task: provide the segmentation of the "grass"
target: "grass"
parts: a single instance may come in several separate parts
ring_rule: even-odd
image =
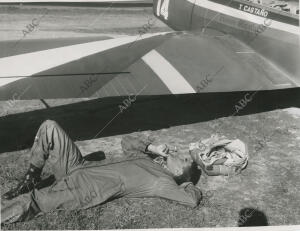
[[[198,183],[204,194],[203,202],[195,210],[167,200],[157,198],[135,199],[121,198],[83,211],[56,211],[41,215],[33,220],[2,226],[3,229],[96,229],[117,229],[195,227],[202,227],[237,226],[240,210],[247,208],[255,208],[264,213],[269,225],[292,225],[299,224],[300,212],[296,201],[300,201],[299,188],[299,150],[300,124],[298,120],[281,110],[264,113],[237,117],[222,118],[212,121],[173,127],[151,132],[158,142],[165,142],[176,146],[182,151],[187,151],[188,143],[203,138],[209,137],[216,129],[221,127],[222,134],[230,138],[239,138],[248,144],[250,158],[248,166],[240,175],[228,178],[223,176],[209,177],[202,175]],[[27,166],[28,155],[26,151],[0,154],[1,165],[0,174],[1,193],[17,183],[17,179],[23,175]],[[81,141],[77,143],[84,154],[102,149],[109,159],[122,155],[120,144],[121,135],[93,140]],[[208,190],[214,193],[211,195],[207,194]],[[49,173],[49,168],[46,168],[46,174]]]

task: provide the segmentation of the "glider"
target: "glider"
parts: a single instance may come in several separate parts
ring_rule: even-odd
[[[154,15],[176,31],[185,31],[181,33],[169,33],[143,34],[116,38],[100,37],[28,40],[19,41],[1,41],[0,46],[0,100],[25,99],[43,99],[96,97],[101,98],[136,94],[147,95],[190,94],[212,92],[252,91],[297,88],[300,84],[299,16],[254,3],[236,0],[227,1],[223,0],[155,0],[153,4]]]

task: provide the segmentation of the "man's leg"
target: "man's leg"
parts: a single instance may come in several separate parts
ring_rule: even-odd
[[[16,188],[8,192],[3,195],[4,199],[11,199],[23,193],[31,191],[39,180],[40,175],[46,161],[49,161],[52,166],[53,172],[57,180],[61,179],[64,176],[75,167],[83,163],[84,161],[79,149],[75,144],[60,126],[55,122],[50,120],[46,120],[40,127],[35,138],[33,146],[31,150],[31,154],[30,165],[29,169],[25,176],[24,180],[21,181]]]
[[[84,160],[79,149],[76,145],[66,133],[55,121],[47,120],[40,127],[38,131],[31,151],[32,155],[30,161],[30,163],[39,168],[43,168],[45,164],[46,160],[51,164],[54,174],[57,180],[60,179],[67,174],[71,170],[75,167],[83,163]]]
[[[26,221],[31,219],[39,213],[46,213],[55,210],[65,210],[86,209],[101,204],[110,199],[123,196],[125,191],[125,186],[123,181],[118,174],[114,175],[112,170],[103,169],[99,166],[92,168],[85,169],[83,168],[75,171],[55,182],[52,186],[38,190],[36,189],[29,193],[23,194],[11,200],[3,200],[1,203],[1,223],[12,223],[18,221]]]
[[[76,190],[71,190],[66,181],[61,179],[52,186],[38,190],[33,190],[32,192],[21,195],[11,200],[6,200],[1,202],[1,223],[13,223],[19,221],[25,221],[29,220],[33,218],[39,213],[45,213],[57,209],[67,210],[78,209],[82,207],[74,195],[76,192]]]

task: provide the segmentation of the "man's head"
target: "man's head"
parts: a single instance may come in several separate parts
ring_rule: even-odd
[[[184,183],[182,182],[192,181],[193,175],[194,175],[197,170],[197,168],[194,163],[191,157],[188,153],[175,152],[173,153],[169,153],[168,157],[167,158],[167,167],[169,170],[174,176],[175,181],[179,184]],[[199,174],[199,172],[198,172],[195,174]]]

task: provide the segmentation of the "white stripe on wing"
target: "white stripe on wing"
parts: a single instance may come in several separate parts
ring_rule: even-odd
[[[138,36],[129,36],[101,41],[88,42],[88,43],[72,45],[68,46],[45,50],[29,53],[12,56],[8,57],[0,58],[0,87],[10,83],[33,75],[41,72],[85,57],[108,50],[113,48],[132,43],[138,40],[141,40],[160,35],[168,34],[166,33],[155,33],[153,34],[146,34],[140,37]],[[135,49],[130,47],[127,49]]]
[[[196,92],[193,88],[181,74],[164,58],[161,54],[154,50],[153,50],[141,58],[153,71],[162,81],[173,94],[175,94],[196,93]]]

